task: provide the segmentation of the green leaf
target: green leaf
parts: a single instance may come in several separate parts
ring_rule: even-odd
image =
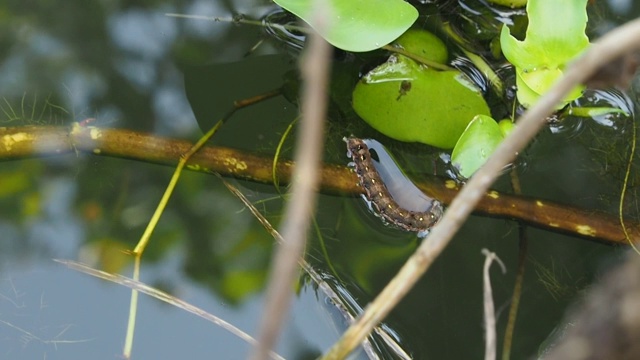
[[[509,119],[504,119],[500,121],[499,120],[498,125],[499,126],[503,137],[504,137],[508,136],[513,130],[514,126],[513,122]]]
[[[503,52],[506,58],[515,65],[525,70],[530,71],[542,64],[550,68],[564,65],[582,52],[589,44],[589,40],[585,33],[587,21],[586,4],[588,0],[532,0],[527,3],[527,12],[529,21],[525,41],[520,41],[511,36],[508,26],[503,26],[501,34],[501,43]]]
[[[394,42],[394,44],[401,47],[408,52],[417,55],[422,58],[441,64],[446,64],[448,57],[448,51],[443,41],[434,34],[425,30],[415,29],[409,29]]]
[[[516,81],[518,101],[525,107],[529,107],[537,101],[541,95],[545,93],[562,75],[563,71],[557,68],[553,69],[542,69],[531,72],[524,71],[516,67]],[[580,97],[585,86],[577,86],[565,97],[564,101],[557,106],[556,109],[561,109],[568,103]]]
[[[283,86],[286,72],[296,68],[296,64],[291,62],[287,55],[266,55],[245,58],[241,60],[227,63],[218,63],[201,66],[187,65],[182,67],[187,98],[202,131],[206,132],[227,113],[235,101],[249,98],[278,88]],[[280,98],[280,105],[273,101],[261,103],[235,115],[234,119],[238,120],[238,116],[245,119],[249,119],[253,116],[262,117],[266,114],[271,114],[272,118],[295,116],[293,110],[286,111],[283,107],[286,102]],[[251,86],[241,86],[237,84],[251,84]]]
[[[495,4],[507,7],[514,8],[518,8],[523,7],[527,4],[527,0],[489,0],[489,3]]]
[[[494,151],[503,139],[503,131],[496,121],[489,116],[481,115],[477,115],[469,124],[455,146],[451,158],[451,162],[461,176],[468,178],[484,164],[488,158]]]
[[[586,4],[588,0],[530,0],[527,4],[527,11],[529,22],[525,39],[521,41],[512,36],[508,27],[503,25],[500,38],[503,54],[516,68],[518,91],[518,99],[524,107],[529,107],[561,77],[566,64],[582,53],[589,45],[589,40],[585,33],[587,20]],[[580,96],[583,87],[576,87],[559,108]]]
[[[354,109],[358,115],[374,128],[388,136],[401,141],[419,142],[445,149],[453,148],[461,134],[474,116],[480,114],[489,115],[490,111],[479,90],[459,71],[436,71],[425,67],[403,56],[392,56],[387,62],[379,66],[363,77],[354,89],[352,100]]]
[[[317,11],[313,6],[314,0],[274,0],[278,5],[299,17],[320,33],[321,36],[334,46],[344,50],[356,52],[370,51],[381,47],[391,42],[407,30],[417,19],[418,13],[414,7],[402,0],[325,0],[329,13],[328,19],[319,19],[316,15]],[[328,23],[329,26],[320,26]]]

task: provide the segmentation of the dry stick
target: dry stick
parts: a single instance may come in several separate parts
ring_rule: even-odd
[[[297,143],[296,162],[297,166],[294,170],[290,201],[286,208],[282,227],[283,244],[278,247],[273,257],[266,295],[266,303],[259,329],[258,346],[254,348],[251,358],[257,360],[265,359],[269,351],[274,345],[281,328],[291,301],[293,283],[298,271],[298,263],[303,254],[306,241],[306,234],[316,202],[316,193],[319,182],[319,168],[321,164],[321,158],[327,99],[326,91],[328,82],[330,47],[320,36],[314,33],[309,38],[308,49],[302,60],[302,71],[304,82],[302,97],[302,114]]]
[[[577,85],[586,81],[599,67],[624,54],[640,47],[640,20],[637,19],[611,31],[596,42],[568,68],[563,77],[531,108],[523,114],[514,130],[500,145],[484,166],[482,166],[452,202],[439,223],[433,228],[432,232],[377,298],[367,307],[357,323],[350,327],[339,341],[329,350],[324,359],[343,359],[369,334],[374,326],[380,323],[413,286],[447,245],[468,216],[504,167],[513,160],[516,154],[523,149],[544,124],[546,117],[552,113],[555,106]]]
[[[497,348],[496,323],[494,305],[489,271],[491,264],[494,260],[497,261],[501,268],[503,274],[506,273],[506,268],[502,261],[498,258],[496,254],[486,249],[482,249],[482,253],[485,257],[485,262],[483,268],[483,300],[485,324],[485,360],[496,360]]]

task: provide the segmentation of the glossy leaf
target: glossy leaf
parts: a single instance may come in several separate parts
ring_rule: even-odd
[[[388,136],[398,140],[410,142],[419,142],[446,149],[453,148],[465,128],[475,115],[481,114],[489,115],[489,109],[480,92],[463,74],[457,71],[436,71],[420,65],[412,60],[402,56],[392,56],[387,62],[379,66],[363,77],[353,91],[353,106],[356,113],[375,129]]]
[[[506,25],[502,28],[500,40],[504,56],[516,67],[517,93],[518,99],[523,106],[529,107],[557,81],[562,75],[565,65],[584,51],[589,45],[589,40],[585,33],[587,20],[586,6],[587,0],[530,0],[527,4],[527,11],[529,22],[525,39],[521,41],[512,36],[509,29]],[[566,97],[560,108],[581,95],[582,87],[577,87]]]
[[[448,59],[448,51],[443,41],[434,34],[425,30],[413,29],[409,29],[394,42],[394,45],[399,46],[408,52],[419,56],[425,59],[441,64],[445,64]]]
[[[489,0],[489,3],[508,7],[513,8],[518,8],[523,7],[527,4],[527,0]]]
[[[325,0],[329,14],[328,19],[320,18],[315,16],[317,12],[313,5],[315,1],[311,0],[274,0],[278,5],[299,17],[306,22],[330,43],[336,47],[348,51],[361,52],[374,50],[391,42],[407,30],[417,19],[418,13],[416,9],[408,3],[402,0]]]
[[[500,121],[499,120],[498,125],[499,126],[503,137],[509,136],[508,135],[513,131],[514,127],[514,123],[509,119],[504,119]]]
[[[489,116],[479,115],[470,122],[462,135],[459,139],[452,153],[451,162],[461,176],[468,178],[484,164],[488,158],[494,151],[503,139],[503,131],[496,121]]]

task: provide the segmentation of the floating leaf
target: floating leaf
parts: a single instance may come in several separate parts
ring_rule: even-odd
[[[441,64],[445,64],[448,58],[448,51],[443,41],[434,34],[425,30],[413,29],[408,30],[394,42],[394,45],[399,46],[408,52],[419,56],[425,59]]]
[[[187,97],[199,125],[203,132],[207,131],[231,109],[235,101],[250,98],[282,87],[285,80],[285,74],[294,68],[296,64],[291,62],[287,55],[266,55],[245,58],[235,62],[211,64],[202,66],[183,66],[185,89]],[[286,118],[283,107],[287,103],[282,99],[277,99],[280,104],[275,101],[266,102],[255,105],[239,114],[236,114],[236,119],[247,118],[269,114],[274,118]],[[251,86],[243,86],[239,84],[251,84]]]
[[[482,115],[478,115],[470,122],[462,135],[459,139],[452,153],[451,162],[461,176],[468,178],[485,163],[488,158],[494,151],[503,139],[503,131],[496,121],[488,116]]]
[[[370,125],[382,133],[397,140],[412,142],[419,142],[446,149],[453,148],[461,134],[474,116],[479,114],[490,115],[489,109],[480,92],[463,74],[457,71],[436,71],[420,65],[412,60],[402,56],[392,56],[387,62],[379,66],[363,77],[353,91],[353,106],[356,113]]]
[[[338,48],[349,51],[358,52],[370,51],[381,47],[391,42],[407,30],[417,19],[418,13],[416,9],[408,3],[402,0],[327,0],[323,2],[327,5],[329,18],[318,18],[312,0],[274,0],[278,5],[299,17],[306,22],[331,44]],[[321,26],[328,23],[330,26]]]
[[[527,4],[527,0],[489,0],[490,3],[507,7],[513,8],[517,8],[525,6]]]
[[[526,107],[530,107],[543,94],[562,76],[566,64],[584,51],[589,45],[589,40],[585,33],[587,19],[586,6],[587,0],[530,0],[527,4],[527,12],[529,20],[525,41],[518,40],[511,35],[509,29],[506,25],[502,28],[500,40],[504,55],[516,68],[516,81],[518,88],[517,96],[521,104]],[[583,87],[576,87],[557,108],[564,107],[567,103],[579,97]]]
[[[509,119],[505,119],[498,122],[498,125],[504,137],[508,136],[513,130],[514,126],[513,122]]]

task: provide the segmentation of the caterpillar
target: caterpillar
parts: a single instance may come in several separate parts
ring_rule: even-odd
[[[442,217],[443,209],[440,202],[422,193],[414,184],[407,180],[407,184],[394,184],[392,188],[398,188],[395,195],[398,199],[404,192],[410,200],[402,201],[408,205],[411,205],[411,209],[401,206],[388,189],[380,175],[378,169],[395,165],[389,156],[384,153],[384,149],[378,152],[378,156],[386,155],[389,159],[382,162],[382,158],[377,167],[372,157],[367,143],[374,144],[380,143],[369,139],[365,140],[353,137],[342,139],[347,143],[348,155],[352,159],[355,172],[359,180],[359,184],[365,192],[364,198],[371,204],[375,214],[387,222],[407,231],[426,235],[429,229]],[[394,165],[388,164],[390,161]]]

